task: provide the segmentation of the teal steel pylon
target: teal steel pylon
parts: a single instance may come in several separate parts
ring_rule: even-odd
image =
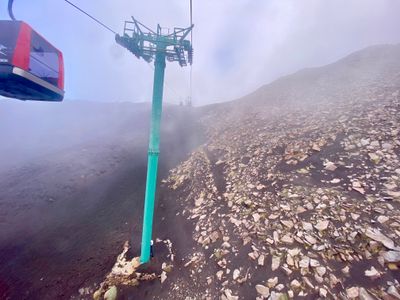
[[[166,60],[171,61],[178,61],[181,66],[186,66],[187,62],[192,63],[193,53],[191,42],[185,39],[192,29],[193,25],[188,28],[175,28],[172,33],[163,34],[160,26],[158,26],[156,33],[133,18],[133,22],[129,21],[125,22],[124,32],[124,36],[116,35],[116,42],[126,48],[138,57],[150,62],[155,58],[155,64],[153,90],[151,122],[149,143],[147,172],[145,196],[141,250],[141,255],[140,259],[142,263],[147,263],[150,258],[150,253],[156,189],[159,152],[161,116],[162,112],[162,105],[164,78],[166,64]]]

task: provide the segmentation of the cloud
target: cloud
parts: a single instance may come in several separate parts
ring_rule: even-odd
[[[296,71],[301,68],[326,64],[354,51],[373,44],[400,42],[398,12],[400,8],[400,2],[396,0],[302,0],[234,0],[193,0],[195,28],[194,32],[193,99],[197,105],[237,98],[280,76]],[[62,1],[43,0],[39,1],[15,1],[15,15],[29,23],[64,52],[66,71],[66,97],[72,99],[85,99],[99,101],[147,101],[151,99],[153,71],[144,61],[140,61],[115,43],[113,35]],[[76,0],[74,2],[120,33],[124,22],[132,15],[154,29],[158,22],[164,27],[189,26],[189,1],[133,0],[108,1],[102,0],[91,2]],[[166,72],[165,100],[177,103],[189,96],[189,68],[181,68],[176,64],[169,63]],[[6,17],[6,3],[2,3],[0,17]]]

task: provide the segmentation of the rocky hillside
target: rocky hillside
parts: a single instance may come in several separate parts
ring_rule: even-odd
[[[324,67],[304,70],[271,83],[246,97],[230,103],[203,108],[202,122],[207,130],[208,142],[193,153],[189,159],[170,172],[170,176],[165,180],[156,216],[155,236],[171,240],[173,256],[167,266],[164,262],[161,281],[142,284],[140,288],[122,288],[124,295],[145,295],[150,298],[163,299],[286,299],[290,298],[387,299],[400,299],[400,157],[400,45],[371,47],[353,54],[333,64]]]

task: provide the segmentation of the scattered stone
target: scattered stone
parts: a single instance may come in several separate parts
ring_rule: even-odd
[[[290,220],[282,220],[281,223],[286,227],[289,229],[293,228],[294,225],[292,221]]]
[[[233,272],[233,280],[237,280],[238,279],[240,275],[240,271],[237,269],[236,268]]]
[[[380,274],[372,265],[371,269],[365,271],[365,276],[370,277],[375,277],[375,278],[380,276]]]
[[[305,235],[304,237],[306,241],[312,245],[316,244],[317,242],[317,240],[313,237],[309,235]]]
[[[342,268],[341,272],[342,270],[342,274],[343,273],[347,275],[348,273],[349,275],[349,266],[345,266],[347,267]]]
[[[312,231],[313,229],[313,225],[311,223],[305,222],[303,220],[302,225],[304,230],[308,231]]]
[[[328,291],[326,290],[327,289],[321,288],[319,290],[319,295],[324,298],[326,298],[328,293]]]
[[[325,165],[325,169],[329,171],[335,171],[337,168],[333,162],[328,161]]]
[[[258,294],[259,294],[264,297],[268,297],[270,294],[269,288],[263,285],[259,284],[258,283],[255,287]]]
[[[230,289],[226,289],[225,291],[224,289],[224,295],[222,295],[226,297],[226,300],[237,300],[240,298],[237,296],[232,295],[232,291]]]
[[[258,213],[254,213],[256,214],[253,214],[253,218],[256,223],[260,220],[260,215]]]
[[[273,277],[275,278],[271,278],[267,280],[267,286],[270,288],[274,288],[278,283],[278,277]]]
[[[259,256],[258,259],[258,265],[263,266],[264,264],[265,257],[263,254]]]
[[[204,201],[204,199],[203,198],[199,198],[195,200],[195,206],[198,207],[202,205]]]
[[[359,297],[359,288],[357,287],[353,287],[346,289],[346,293],[348,298],[353,299]]]
[[[218,279],[218,280],[222,280],[222,277],[224,272],[221,270],[217,272],[216,275]]]
[[[307,256],[305,256],[300,260],[299,265],[302,268],[308,268],[310,263],[310,258]]]
[[[326,267],[320,266],[321,267],[317,267],[316,270],[317,274],[322,277],[326,274]]]
[[[384,253],[382,255],[385,261],[391,263],[396,263],[400,262],[400,251],[388,251]]]
[[[388,221],[389,219],[389,217],[385,216],[379,216],[377,219],[378,222],[382,224]]]
[[[276,256],[273,256],[272,259],[272,263],[271,267],[272,271],[274,271],[278,269],[280,265],[280,258]]]
[[[279,284],[274,288],[278,291],[282,291],[285,287],[283,284]]]
[[[372,228],[368,228],[365,233],[367,237],[371,238],[371,239],[381,243],[387,248],[391,249],[395,249],[394,242],[389,238],[383,234],[377,229]]]
[[[166,272],[164,271],[162,271],[160,279],[161,283],[163,283],[167,278]]]
[[[381,158],[377,155],[374,153],[368,153],[370,159],[374,164],[378,164],[380,162]]]
[[[293,290],[299,290],[297,289],[301,288],[301,283],[297,280],[295,279],[291,281],[290,286]]]
[[[316,267],[320,266],[320,264],[318,260],[314,259],[310,259],[310,266],[312,267]]]
[[[104,295],[104,299],[107,300],[116,300],[117,298],[117,287],[115,286],[111,286],[106,292]]]
[[[325,220],[323,221],[318,221],[318,223],[314,226],[317,230],[322,231],[326,230],[328,228],[329,222],[330,221]]]
[[[389,287],[387,291],[388,294],[396,298],[396,299],[400,299],[400,295],[396,288],[393,285]]]
[[[359,296],[360,300],[374,300],[374,299],[367,291],[367,290],[361,287],[359,290]]]
[[[294,257],[300,254],[301,250],[299,248],[295,248],[293,249],[288,249],[288,251],[287,251],[289,255],[292,255],[290,256]]]
[[[290,234],[285,234],[287,235],[284,235],[281,239],[282,242],[288,244],[293,244],[294,240],[291,236]]]

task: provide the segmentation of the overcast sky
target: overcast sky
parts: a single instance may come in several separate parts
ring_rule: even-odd
[[[306,67],[318,66],[332,62],[352,52],[373,44],[400,43],[400,1],[396,0],[193,0],[194,21],[195,25],[194,38],[195,55],[193,69],[193,102],[198,105],[238,98],[279,77]],[[105,30],[61,0],[15,0],[14,13],[17,19],[25,20],[64,53],[66,74],[65,83],[67,100],[80,99],[98,101],[147,101],[151,99],[153,72],[146,62],[137,58],[115,43],[113,34]],[[132,15],[153,29],[158,22],[164,27],[183,27],[189,25],[189,0],[122,0],[106,1],[70,0],[118,32],[122,31],[124,20],[129,20]],[[176,103],[189,96],[189,68],[180,68],[177,63],[167,63],[165,101]],[[0,19],[8,18],[6,12],[6,1],[1,1]]]

